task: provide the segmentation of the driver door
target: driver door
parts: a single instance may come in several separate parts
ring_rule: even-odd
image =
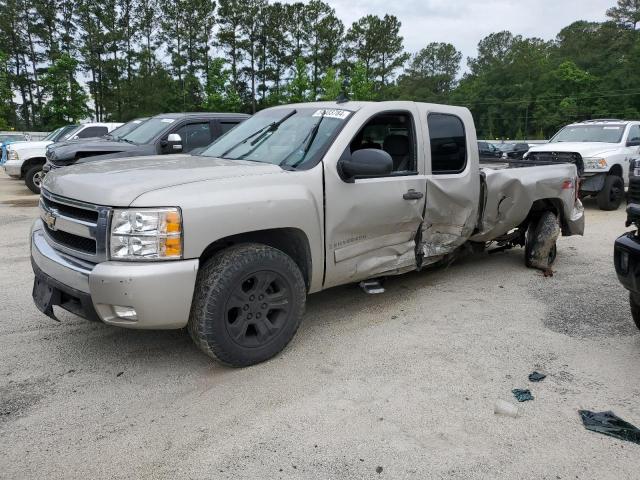
[[[368,119],[363,127],[352,136],[342,155],[349,156],[356,150],[364,148],[383,149],[392,156],[395,170],[388,176],[350,180],[343,178],[335,165],[324,164],[325,173],[326,263],[325,288],[375,277],[380,275],[401,273],[416,268],[416,243],[417,233],[423,220],[426,189],[426,179],[423,164],[417,160],[424,158],[418,136],[416,111],[404,109],[379,113]]]

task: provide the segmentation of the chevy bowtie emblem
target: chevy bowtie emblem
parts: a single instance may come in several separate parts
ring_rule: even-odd
[[[51,212],[46,212],[44,216],[44,220],[50,230],[54,230],[55,232],[55,228],[56,220],[57,218],[55,214]]]

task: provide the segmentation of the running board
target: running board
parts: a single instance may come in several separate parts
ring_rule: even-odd
[[[381,294],[385,292],[385,290],[379,280],[366,280],[368,281],[363,281],[359,284],[363,291],[368,294]]]

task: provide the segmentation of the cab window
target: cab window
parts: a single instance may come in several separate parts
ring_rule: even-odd
[[[92,127],[88,127],[82,130],[75,135],[79,138],[88,138],[104,136],[108,133],[108,128],[104,126],[94,126]]]
[[[372,117],[354,138],[350,145],[351,153],[361,149],[380,149],[386,151],[393,158],[393,174],[411,174],[417,172],[415,132],[411,114],[406,112],[387,112]]]
[[[427,119],[430,141],[432,174],[452,174],[461,173],[466,168],[467,158],[466,137],[463,123],[461,119],[455,115],[438,113],[430,113]]]
[[[191,123],[184,125],[177,129],[174,133],[179,134],[182,140],[183,152],[188,152],[196,148],[207,146],[213,141],[213,138],[209,122],[203,122],[199,123]]]

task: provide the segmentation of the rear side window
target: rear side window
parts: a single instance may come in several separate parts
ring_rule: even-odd
[[[432,168],[432,174],[453,174],[462,172],[466,168],[467,156],[466,139],[464,127],[462,120],[458,117],[454,115],[437,113],[432,113],[428,115],[427,121],[429,130]]]
[[[103,126],[95,126],[93,127],[88,127],[78,133],[76,136],[80,138],[84,138],[99,137],[108,134],[108,128]]]

